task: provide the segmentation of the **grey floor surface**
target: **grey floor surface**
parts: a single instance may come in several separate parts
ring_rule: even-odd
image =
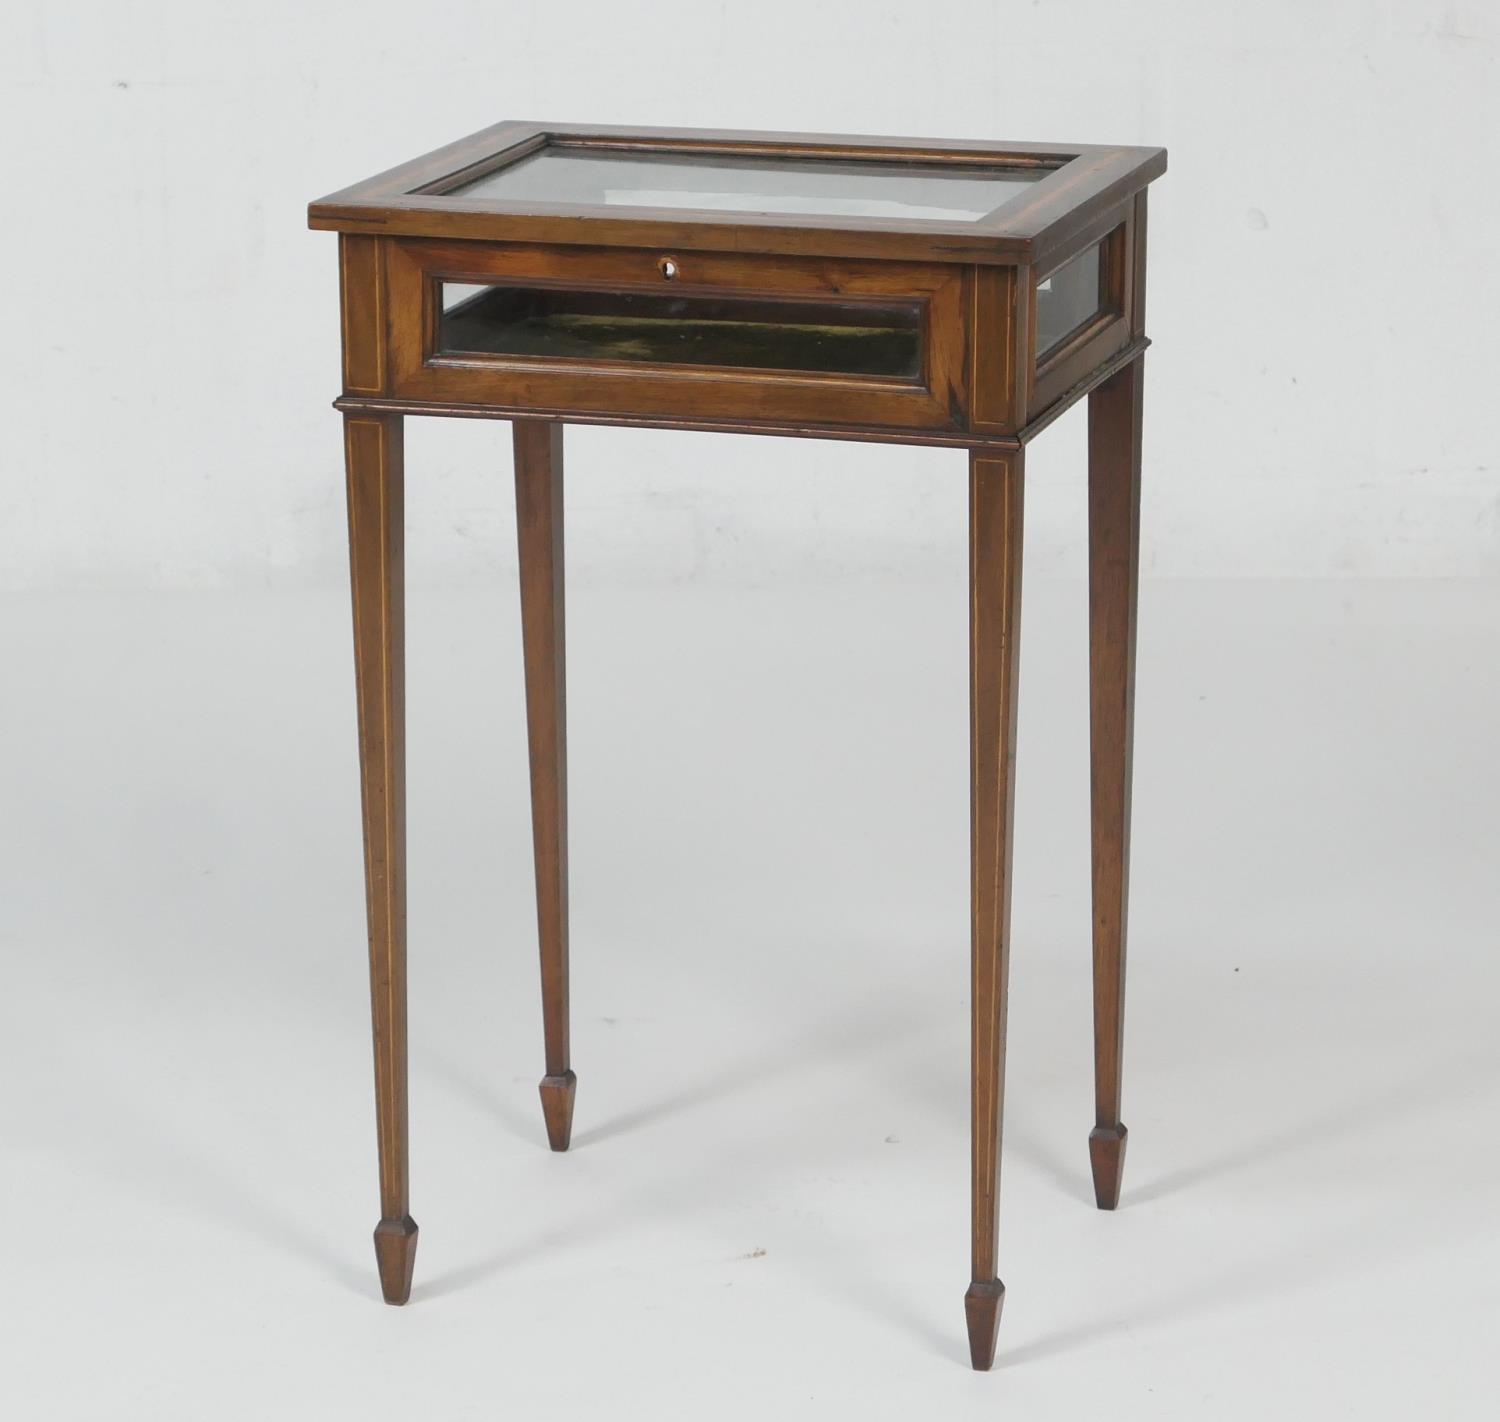
[[[1161,1419],[1490,1418],[1500,1306],[1500,872],[1500,584],[1150,583],[1143,594],[1126,1102],[1131,1141],[1122,1209],[1107,1217],[1090,1208],[1085,598],[1081,583],[1040,581],[1026,588],[1002,1255],[1008,1294],[996,1372],[966,1370],[961,1297],[967,1281],[967,781],[964,591],[960,583],[569,592],[576,1125],[568,1157],[546,1151],[534,1084],[542,1071],[514,588],[411,589],[410,800],[413,1190],[422,1232],[412,1306],[379,1304],[369,1237],[376,1201],[347,606],[341,592],[0,597],[0,1207],[4,1220],[0,1416],[47,1419],[960,1417]]]

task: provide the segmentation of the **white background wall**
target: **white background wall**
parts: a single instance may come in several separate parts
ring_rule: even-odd
[[[0,1204],[8,1228],[0,1309],[0,1416],[29,1422],[516,1417],[999,1418],[1172,1421],[1493,1416],[1493,1331],[1500,1308],[1500,1036],[1500,884],[1500,506],[1496,426],[1500,0],[1039,0],[865,0],[362,4],[5,0],[0,10],[0,588],[172,588],[182,594],[0,595]],[[1075,411],[1032,447],[1016,811],[1015,918],[1001,1250],[1008,1295],[996,1376],[965,1369],[968,973],[964,462],[958,452],[581,428],[569,431],[569,728],[577,1130],[567,1159],[545,1151],[534,1085],[541,1062],[508,429],[478,422],[411,421],[409,453],[413,1210],[423,1229],[412,1310],[378,1306],[368,1233],[377,1209],[340,455],[334,238],[305,230],[307,200],[504,116],[1167,144],[1173,167],[1153,193],[1147,472],[1125,1076],[1131,1143],[1120,1215],[1091,1208],[1086,603],[1082,571],[1083,416]]]
[[[1500,460],[1494,414],[1500,241],[1500,7],[1477,0],[1262,0],[1254,6],[1108,0],[610,3],[202,3],[68,4],[10,0],[0,49],[3,335],[0,345],[0,587],[258,585],[342,577],[342,484],[339,463],[334,239],[304,229],[307,200],[502,117],[1166,144],[1172,169],[1153,193],[1145,558],[1152,574],[1171,576],[1443,576],[1500,574]],[[962,456],[948,452],[582,429],[570,433],[571,572],[602,579],[923,576],[961,558]],[[506,427],[413,421],[408,448],[411,553],[417,577],[491,577],[512,558]],[[1032,449],[1030,567],[1076,573],[1081,553],[1082,419],[1076,413]]]

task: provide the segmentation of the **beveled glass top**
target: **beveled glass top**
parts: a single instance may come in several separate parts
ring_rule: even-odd
[[[726,154],[622,153],[596,148],[549,145],[522,159],[443,192],[441,196],[504,201],[863,218],[977,222],[1018,197],[1052,169],[977,165],[952,166],[883,160],[855,161],[810,158],[740,157]]]

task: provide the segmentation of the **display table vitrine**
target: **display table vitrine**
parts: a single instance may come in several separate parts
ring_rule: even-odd
[[[1098,1206],[1117,1204],[1126,1136],[1120,1110],[1145,301],[1147,185],[1166,169],[1163,150],[502,123],[310,205],[310,225],[339,232],[344,413],[382,1210],[374,1236],[383,1296],[393,1304],[409,1298],[417,1234],[408,1193],[403,636],[403,418],[414,414],[512,420],[546,1065],[540,1100],[552,1149],[568,1147],[576,1081],[569,1052],[562,429],[569,421],[882,441],[967,450],[969,485],[972,1001],[972,1267],[965,1305],[973,1366],[990,1367],[1004,1290],[997,1274],[996,1236],[1005,1044],[1025,444],[1074,402],[1088,396],[1095,1121],[1088,1145]]]

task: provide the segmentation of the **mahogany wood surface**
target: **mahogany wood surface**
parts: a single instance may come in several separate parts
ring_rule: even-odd
[[[409,1212],[407,1049],[404,635],[403,425],[400,416],[347,415],[345,419],[348,513],[375,1070],[381,1218],[374,1235],[383,1294],[388,1303],[404,1304],[409,1296],[418,1229]]]
[[[1162,150],[514,123],[496,125],[310,205],[310,225],[338,231],[344,415],[380,1182],[376,1259],[386,1301],[408,1299],[418,1231],[409,1211],[406,967],[402,428],[405,415],[512,419],[545,1066],[539,1090],[549,1145],[568,1149],[577,1083],[570,1059],[565,644],[563,426],[565,422],[834,438],[964,448],[969,454],[970,574],[972,1256],[965,1311],[973,1367],[992,1366],[1003,1299],[997,1237],[1005,1068],[1025,445],[1070,407],[1087,397],[1095,1120],[1088,1147],[1098,1206],[1117,1206],[1127,1132],[1120,1119],[1145,334],[1147,184],[1166,168]],[[974,223],[465,200],[444,193],[549,145],[612,151],[1028,169],[1043,174],[1022,196]],[[620,346],[611,357],[495,343],[452,351],[439,341],[443,282],[561,292],[581,310],[650,291],[653,311],[703,310],[707,299],[774,326],[789,303],[803,302],[804,326],[902,309],[921,354],[899,366],[872,362],[855,375],[787,360],[713,365],[711,345],[692,346],[698,365]],[[1102,243],[1100,307],[1046,352],[1037,352],[1037,282],[1095,243]]]
[[[1009,265],[1046,259],[1103,211],[1118,206],[1166,170],[1166,153],[1158,148],[987,142],[699,129],[632,128],[514,121],[500,124],[311,203],[308,222],[315,228],[363,233],[605,246],[699,248],[785,255],[822,255]],[[615,151],[898,162],[967,168],[996,167],[1046,170],[1025,198],[976,221],[663,209],[446,196],[446,191],[533,153],[547,142],[560,146],[609,148]]]
[[[770,420],[734,420],[547,410],[487,404],[423,401],[353,395],[340,396],[332,404],[340,411],[500,420],[523,418],[625,428],[671,429],[935,447],[1000,451],[1016,450],[1037,436],[1100,383],[1148,349],[1149,341],[1138,339],[1092,371],[1058,401],[1011,435],[912,430],[867,426],[840,427]]]
[[[970,725],[971,803],[972,1232],[971,1282],[965,1300],[973,1368],[983,1370],[991,1367],[1004,1289],[997,1275],[997,1235],[1009,972],[1012,840],[1024,491],[1024,453],[1017,451],[1007,455],[975,454],[970,457]]]
[[[576,1078],[570,1067],[568,948],[568,894],[565,627],[563,523],[563,427],[556,423],[517,419],[514,424],[514,454],[524,669],[525,676],[546,1072],[539,1086],[550,1147],[561,1152],[569,1145]]]
[[[388,388],[398,398],[546,410],[688,418],[709,413],[722,420],[776,420],[840,426],[873,426],[957,431],[966,425],[965,273],[951,266],[691,253],[678,259],[678,274],[668,282],[661,271],[665,251],[546,247],[401,240],[387,245]],[[906,300],[922,307],[921,372],[916,378],[812,373],[801,371],[444,352],[437,348],[437,285],[443,281],[656,292],[686,297],[697,294],[745,294],[793,301],[832,296],[875,304]],[[991,338],[1008,343],[1009,333],[1000,329]]]
[[[1126,924],[1127,920],[1142,436],[1143,360],[1137,359],[1114,374],[1089,395],[1089,576],[1094,1020],[1096,1119],[1089,1145],[1097,1205],[1112,1210],[1118,1203],[1127,1133],[1121,1119]]]

